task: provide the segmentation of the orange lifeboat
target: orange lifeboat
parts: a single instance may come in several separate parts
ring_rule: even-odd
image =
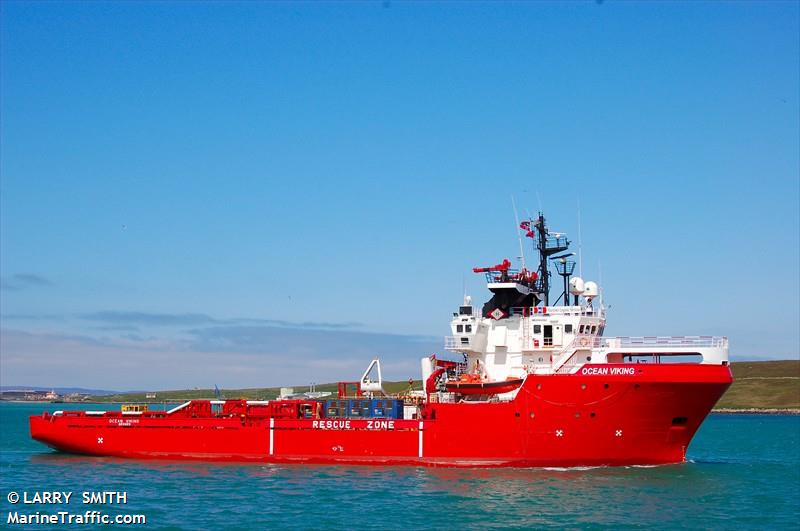
[[[457,380],[450,380],[445,383],[447,391],[466,395],[487,394],[500,394],[509,392],[518,388],[523,383],[523,378],[515,378],[511,377],[504,381],[484,381],[478,374],[464,374]]]

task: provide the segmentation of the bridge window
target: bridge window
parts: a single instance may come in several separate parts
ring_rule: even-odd
[[[459,333],[463,333],[463,325],[459,324],[456,328],[458,334]]]
[[[472,331],[472,326],[468,324],[469,325],[465,325],[465,332],[467,333],[471,333]]]
[[[459,309],[459,314],[462,315],[472,315],[472,306],[460,306]]]

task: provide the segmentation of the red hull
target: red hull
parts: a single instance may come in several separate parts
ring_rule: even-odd
[[[513,401],[493,403],[429,403],[423,406],[421,420],[322,419],[318,420],[272,418],[262,415],[189,417],[175,414],[159,417],[134,417],[111,412],[102,416],[68,415],[30,417],[31,437],[61,451],[81,454],[156,459],[191,459],[288,463],[341,463],[446,466],[557,466],[658,464],[681,462],[694,433],[732,381],[730,367],[717,365],[643,364],[639,365],[587,366],[575,375],[528,376]],[[625,369],[609,376],[610,367]],[[600,367],[599,374],[593,373],[592,367]]]

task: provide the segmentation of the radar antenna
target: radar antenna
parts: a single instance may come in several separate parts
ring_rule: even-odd
[[[559,300],[563,300],[563,306],[569,306],[569,278],[574,272],[576,264],[575,260],[568,260],[569,257],[575,255],[575,253],[572,252],[552,257],[551,260],[555,262],[557,272],[563,279],[563,293],[555,303],[557,305]]]

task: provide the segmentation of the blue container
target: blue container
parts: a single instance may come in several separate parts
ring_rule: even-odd
[[[350,399],[348,402],[347,416],[353,418],[371,418],[371,414],[370,399]]]
[[[348,400],[324,400],[324,416],[327,418],[342,418],[348,416]]]
[[[324,418],[370,418],[403,419],[404,405],[402,400],[385,398],[373,399],[360,398],[356,399],[335,400],[337,399],[326,400],[323,402]]]
[[[371,414],[372,418],[403,419],[404,405],[402,400],[383,398],[385,399],[373,399],[371,402]]]
[[[373,418],[387,418],[387,412],[390,400],[380,399],[372,399],[371,402],[371,414]]]

